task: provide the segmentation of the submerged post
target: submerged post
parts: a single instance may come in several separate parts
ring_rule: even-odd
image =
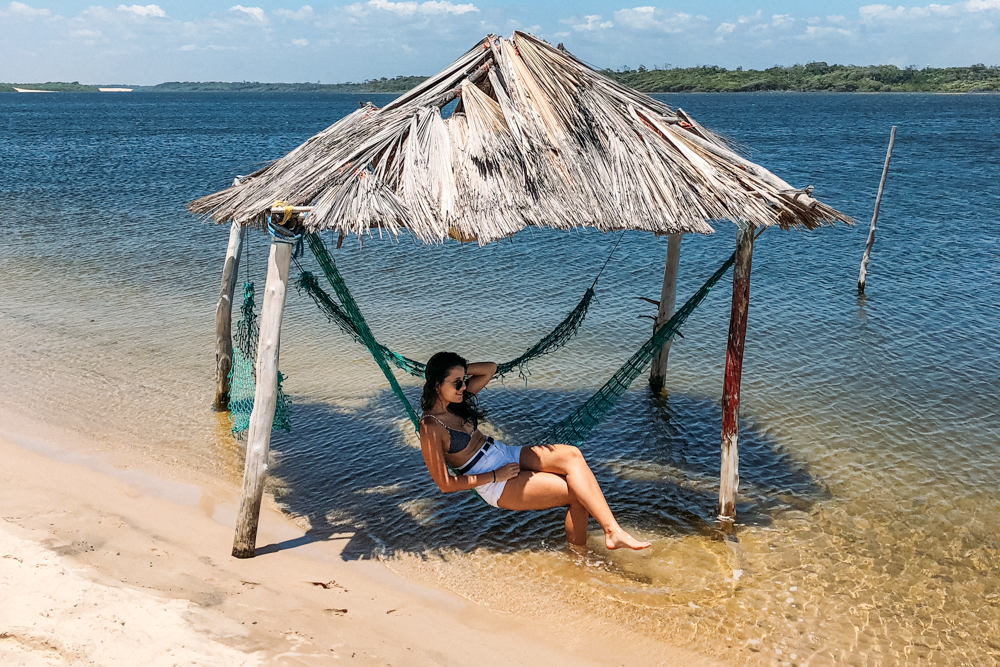
[[[292,245],[275,240],[270,249],[265,290],[259,323],[259,338],[256,365],[256,389],[247,437],[244,481],[232,555],[238,558],[251,558],[254,554],[260,508],[266,475],[270,440],[277,396],[277,382],[280,330],[284,307]]]
[[[654,333],[668,321],[673,314],[676,300],[676,285],[679,263],[680,247],[683,233],[668,234],[668,246],[663,280],[657,316],[654,326]],[[649,380],[650,386],[655,393],[661,392],[664,386],[669,352],[671,343],[669,339],[654,359],[652,363]]]
[[[737,236],[737,246],[733,277],[733,291],[730,324],[727,347],[722,405],[721,460],[718,518],[723,521],[731,522],[735,520],[735,506],[739,477],[738,426],[741,376],[747,321],[752,257],[754,237],[753,228],[740,221]]]
[[[861,264],[858,283],[858,294],[863,296],[865,291],[866,273],[870,255],[874,242],[875,237],[876,223],[879,212],[880,204],[885,184],[896,132],[896,126],[892,126],[890,139],[878,190],[871,224]]]
[[[228,410],[230,385],[229,375],[232,367],[232,301],[237,280],[240,258],[247,231],[237,223],[232,222],[230,232],[216,313],[216,393],[214,404],[215,410],[222,411]]]

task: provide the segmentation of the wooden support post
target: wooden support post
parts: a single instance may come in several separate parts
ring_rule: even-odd
[[[240,258],[247,230],[234,222],[231,227],[216,313],[216,395],[214,403],[215,410],[222,411],[228,410],[230,385],[229,376],[232,366],[232,301],[237,280]]]
[[[277,382],[280,330],[284,307],[292,245],[274,242],[270,250],[264,298],[259,323],[259,338],[256,365],[256,391],[248,430],[243,488],[232,555],[238,558],[250,558],[254,555],[259,513],[266,476],[270,440],[277,395]]]
[[[748,313],[751,269],[754,235],[753,229],[744,223],[740,223],[737,238],[737,247],[733,278],[733,291],[722,401],[721,458],[720,484],[718,518],[723,521],[731,522],[735,520],[735,506],[739,477],[738,428],[741,375]]]
[[[654,333],[668,321],[674,312],[676,297],[676,285],[678,270],[682,233],[668,235],[668,246],[663,280],[657,316],[654,326]],[[655,394],[663,390],[671,341],[667,341],[653,360],[650,373],[649,384]]]
[[[885,184],[896,132],[896,126],[892,126],[890,138],[882,174],[879,185],[870,228],[865,250],[863,254],[858,283],[858,294],[863,296],[865,291],[866,273],[870,255],[874,243],[875,237],[876,223],[879,212],[880,204]]]

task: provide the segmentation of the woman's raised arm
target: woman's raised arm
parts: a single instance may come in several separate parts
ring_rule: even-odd
[[[468,364],[466,371],[468,376],[466,390],[472,394],[476,394],[487,385],[494,376],[497,369],[497,364],[493,362],[477,362]]]

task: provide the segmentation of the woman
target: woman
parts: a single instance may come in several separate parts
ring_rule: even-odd
[[[513,510],[536,510],[568,506],[565,522],[566,538],[570,545],[580,548],[586,545],[588,519],[592,515],[603,528],[607,549],[626,547],[638,550],[649,547],[650,543],[637,540],[624,531],[616,521],[590,468],[576,447],[558,444],[529,447],[510,447],[485,436],[477,427],[485,413],[479,409],[475,396],[494,376],[497,366],[491,362],[469,363],[459,355],[440,351],[427,362],[421,405],[424,412],[420,430],[421,449],[428,471],[440,490],[445,493],[473,489],[488,503],[496,507]],[[455,477],[449,473],[448,465],[458,473]]]

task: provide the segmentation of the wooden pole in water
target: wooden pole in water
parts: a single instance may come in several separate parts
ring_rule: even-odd
[[[657,316],[654,326],[654,333],[668,321],[674,312],[676,297],[676,284],[678,271],[682,233],[668,235],[668,244],[664,274]],[[666,342],[652,362],[649,380],[650,386],[655,393],[661,392],[664,386],[671,340]]]
[[[866,273],[870,255],[874,243],[875,237],[876,223],[879,212],[880,204],[885,184],[896,133],[896,126],[892,126],[890,138],[874,209],[873,216],[867,241],[861,264],[858,283],[858,294],[863,296],[865,291]]]
[[[730,522],[735,521],[735,506],[739,477],[738,425],[741,376],[748,313],[751,269],[754,237],[753,229],[744,223],[740,223],[737,238],[737,247],[733,278],[733,291],[722,401],[721,462],[718,516],[720,520]]]
[[[230,232],[216,313],[216,396],[214,402],[215,410],[223,411],[228,410],[230,386],[229,376],[232,366],[232,301],[237,280],[240,258],[247,230],[233,221]]]
[[[292,245],[285,243],[273,242],[270,250],[265,291],[259,324],[259,338],[256,365],[256,391],[248,429],[244,481],[232,555],[238,558],[250,558],[254,555],[260,508],[266,475],[270,440],[276,404],[280,330],[284,307]]]

